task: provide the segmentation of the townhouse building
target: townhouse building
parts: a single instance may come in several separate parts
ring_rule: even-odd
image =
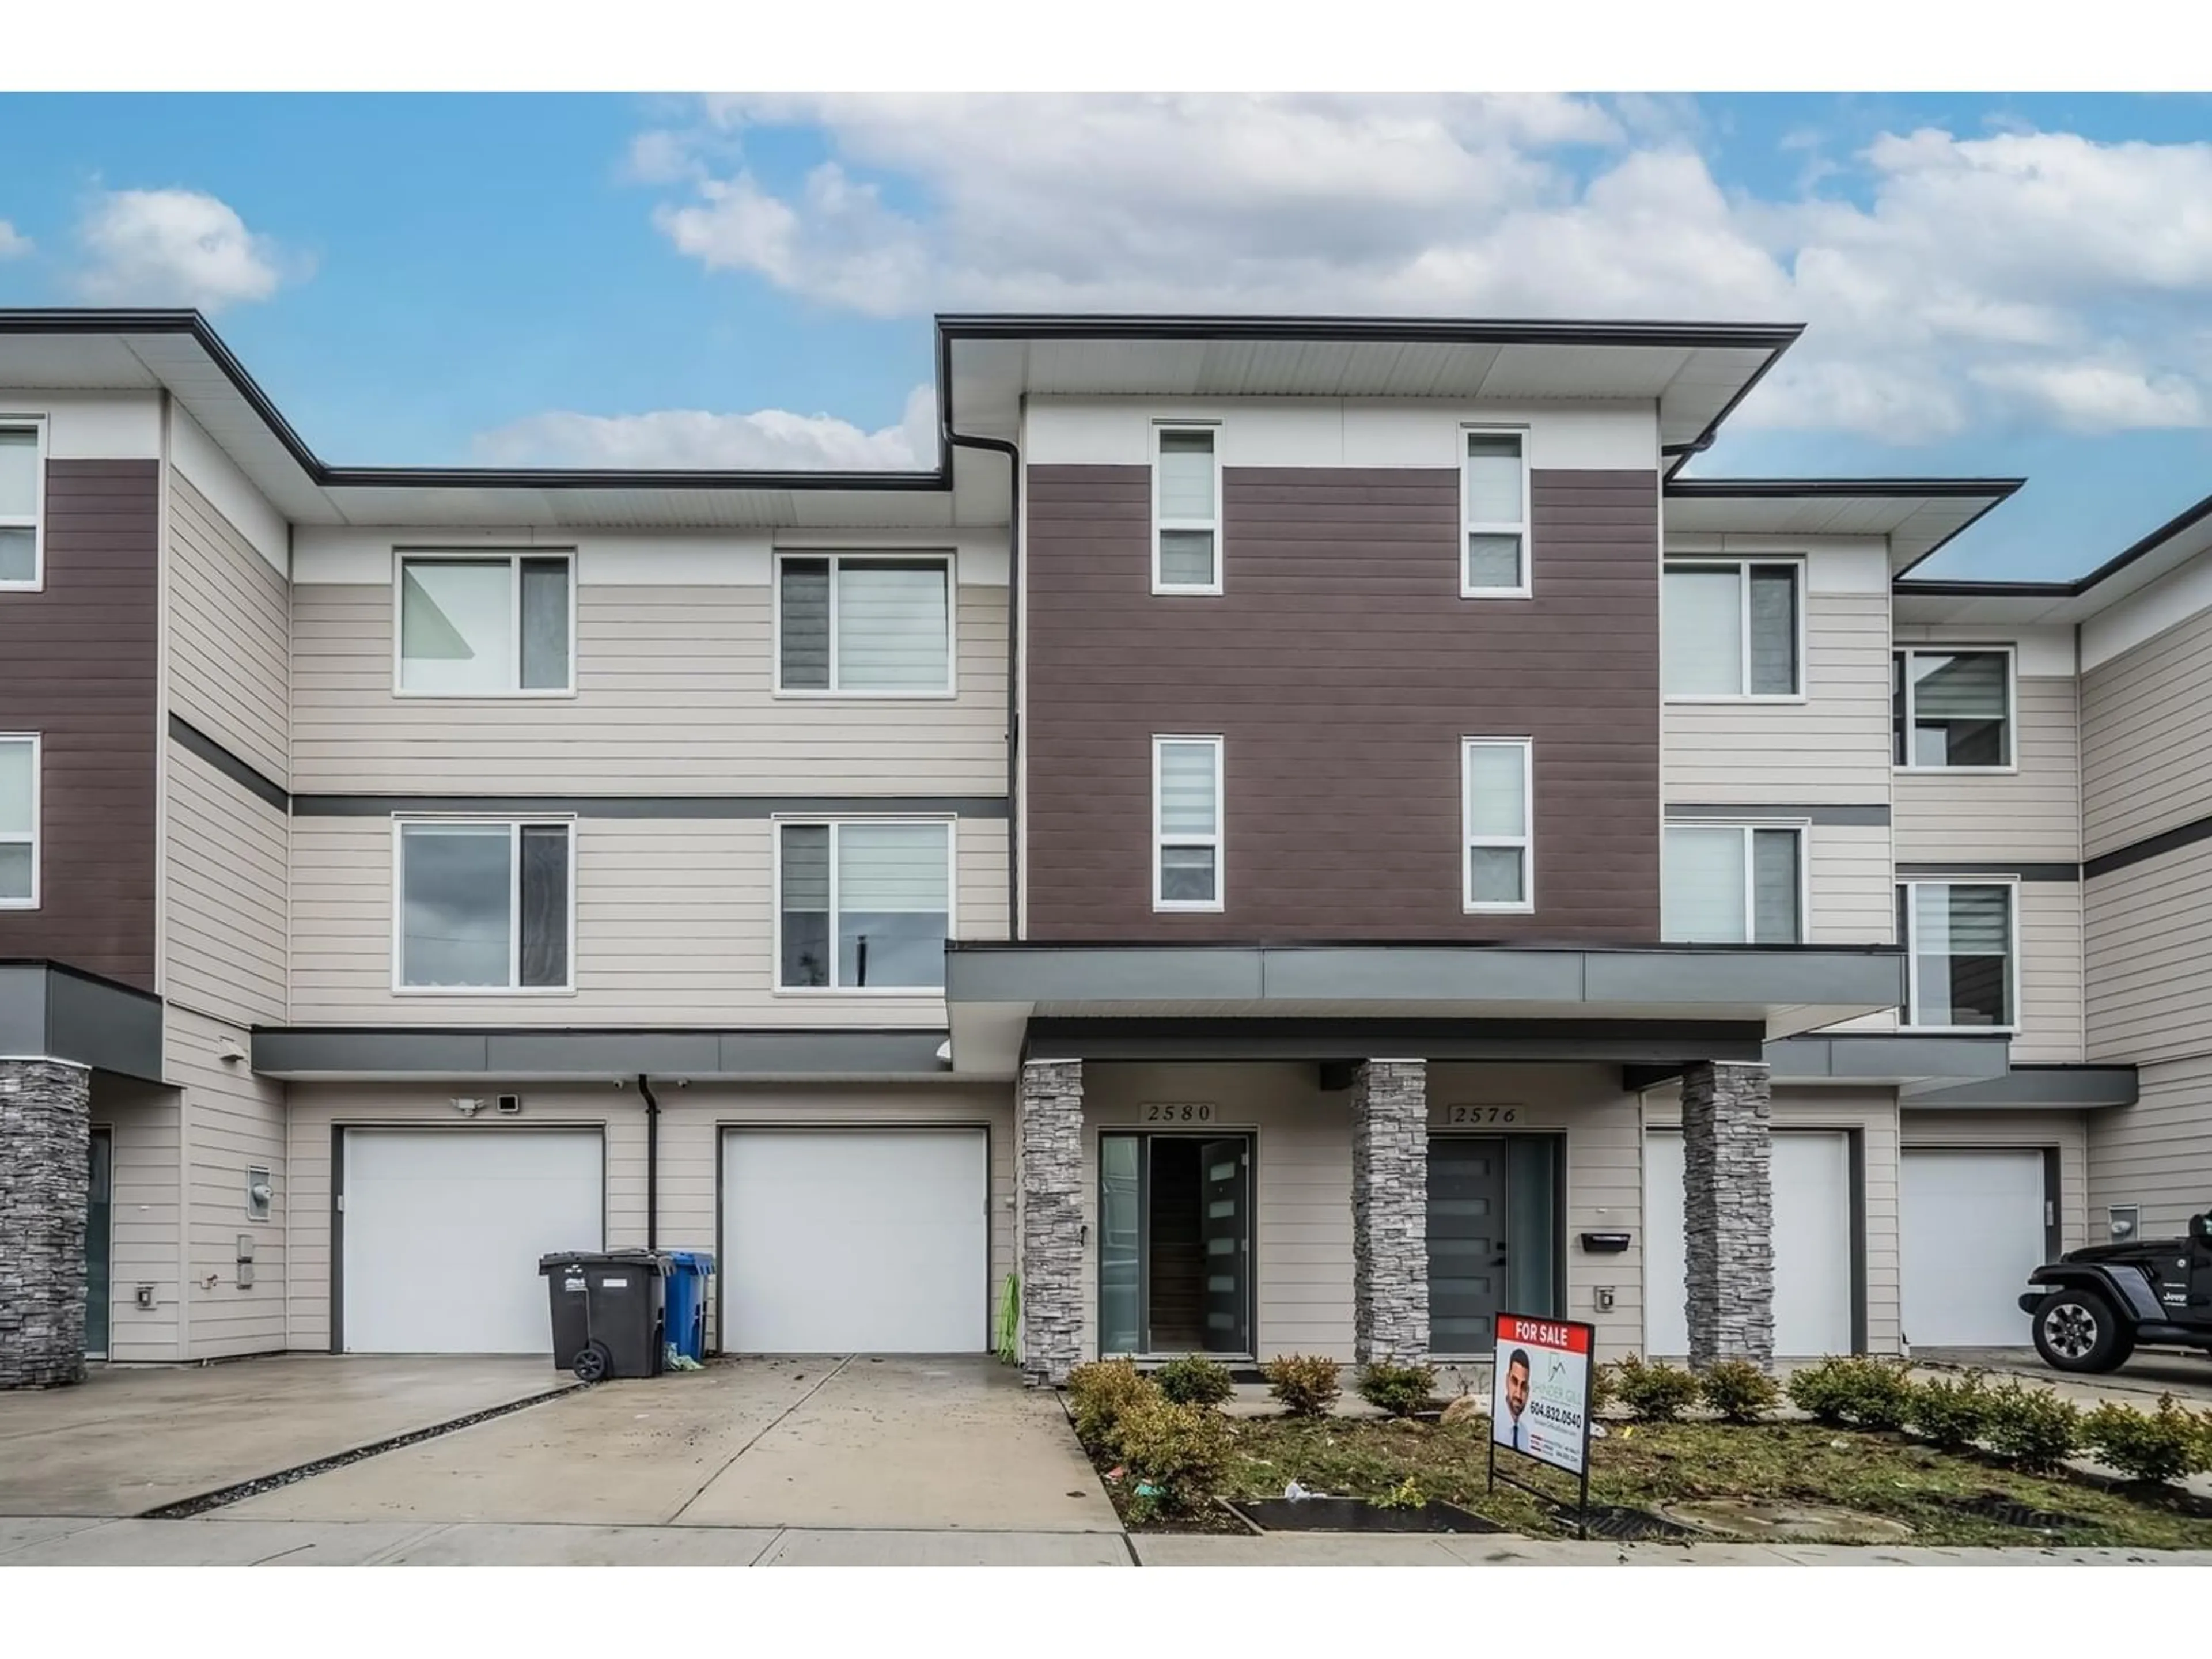
[[[2198,874],[2212,823],[2200,681],[2212,617],[2212,502],[2073,583],[1938,582],[1912,570],[2018,481],[1679,477],[1797,334],[1781,325],[948,316],[936,325],[942,460],[926,472],[791,474],[332,467],[316,458],[202,319],[179,312],[0,312],[0,1384],[65,1381],[83,1366],[272,1352],[541,1352],[541,1252],[647,1244],[716,1252],[711,1340],[727,1352],[982,1352],[1013,1289],[1024,1368],[1045,1381],[1095,1353],[1486,1357],[1501,1310],[1588,1318],[1607,1353],[1793,1355],[2025,1341],[2020,1276],[2047,1255],[2125,1228],[2173,1231],[2212,1182]]]

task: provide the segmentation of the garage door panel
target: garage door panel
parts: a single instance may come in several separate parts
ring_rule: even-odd
[[[2045,1260],[2045,1158],[2041,1149],[1906,1149],[1901,1153],[1901,1251],[1903,1318],[1905,1340],[1916,1347],[2021,1346],[2029,1340],[2027,1322],[2016,1304],[2030,1272]]]

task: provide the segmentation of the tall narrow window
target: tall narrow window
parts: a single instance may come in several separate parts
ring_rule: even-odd
[[[867,821],[779,825],[779,988],[808,990],[934,990],[943,987],[945,941],[951,935],[951,825],[944,822],[905,823]]]
[[[39,904],[40,743],[35,735],[0,736],[0,909],[33,908]]]
[[[1468,738],[1463,743],[1464,908],[1470,912],[1524,912],[1533,909],[1532,829],[1533,811],[1533,744],[1528,739]]]
[[[1893,759],[1900,768],[1936,769],[2002,769],[2011,766],[2011,654],[2005,650],[1936,651],[1906,649],[1893,655]]]
[[[1803,691],[1799,640],[1801,566],[1796,563],[1668,561],[1662,594],[1662,683],[1666,696],[1680,698],[1795,697]]]
[[[399,565],[398,688],[404,694],[454,696],[556,695],[572,691],[572,562],[568,555],[471,555],[465,556],[402,556]]]
[[[1220,480],[1215,430],[1210,427],[1181,428],[1156,428],[1153,591],[1158,593],[1218,594],[1222,592],[1220,555]]]
[[[951,564],[944,556],[787,556],[778,559],[778,690],[785,693],[842,693],[871,696],[945,695],[952,690],[951,617]]]
[[[0,422],[0,589],[39,587],[41,578],[41,525],[44,475],[40,426]]]
[[[1530,591],[1526,435],[1516,431],[1467,431],[1462,477],[1464,538],[1462,588],[1463,597],[1526,597]]]
[[[2014,1024],[2015,886],[2009,883],[1915,882],[1900,885],[1900,935],[1907,949],[1909,991],[1907,1020],[1911,1026],[1937,1029],[2010,1030]]]
[[[1152,894],[1156,910],[1221,910],[1224,907],[1222,855],[1223,787],[1223,741],[1218,737],[1158,737],[1153,742],[1155,846]]]
[[[1801,833],[1795,828],[1699,824],[1667,826],[1663,836],[1662,936],[1669,942],[1783,944],[1801,941]]]
[[[473,991],[565,990],[572,987],[573,827],[566,823],[447,822],[401,822],[398,830],[398,924],[396,980],[399,989]]]

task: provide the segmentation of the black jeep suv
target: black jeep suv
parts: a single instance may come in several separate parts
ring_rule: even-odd
[[[2212,1212],[2192,1217],[2184,1237],[2137,1240],[2075,1249],[2028,1275],[2033,1289],[2019,1297],[2019,1305],[2032,1316],[2033,1344],[2046,1363],[2062,1370],[2102,1373],[2119,1368],[2139,1344],[2212,1350]]]

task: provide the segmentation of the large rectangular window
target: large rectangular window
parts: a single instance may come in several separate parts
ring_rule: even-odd
[[[779,824],[779,988],[787,990],[934,990],[943,987],[945,944],[951,932],[951,825],[947,823],[852,822]]]
[[[573,691],[573,562],[568,555],[401,556],[399,565],[398,688],[403,694],[447,696],[547,696]]]
[[[1893,653],[1893,760],[1898,766],[1918,769],[2008,769],[2012,763],[2011,717],[2012,657],[2008,650],[1960,651],[1905,649]]]
[[[1938,1030],[2011,1030],[2016,1023],[2015,990],[2016,887],[2011,883],[1912,882],[1900,884],[1899,931],[1908,956],[1908,1026]]]
[[[401,821],[398,831],[399,921],[396,950],[398,988],[404,990],[540,991],[572,989],[573,826],[568,823]]]
[[[1221,488],[1216,430],[1211,427],[1159,427],[1155,428],[1153,590],[1154,593],[1218,594],[1223,591],[1221,564]]]
[[[1467,738],[1463,744],[1463,905],[1468,912],[1525,912],[1533,909],[1533,744],[1526,738]]]
[[[0,589],[36,589],[41,582],[42,516],[44,502],[43,426],[32,422],[0,422]]]
[[[1662,937],[1670,943],[1795,943],[1802,940],[1802,835],[1797,829],[1744,825],[1670,824],[1664,829]]]
[[[33,909],[39,904],[40,741],[35,735],[0,735],[0,909]]]
[[[1665,564],[1662,598],[1662,681],[1665,696],[1680,699],[1789,697],[1802,695],[1801,564],[1792,562],[1744,562],[1670,560]]]
[[[951,563],[948,557],[933,556],[786,556],[778,559],[778,691],[787,693],[841,693],[858,696],[945,695],[953,690],[951,621]]]
[[[1527,597],[1530,592],[1528,475],[1525,433],[1473,428],[1466,433],[1462,471],[1463,553],[1462,597]]]
[[[1153,896],[1155,910],[1221,910],[1224,905],[1222,822],[1224,814],[1223,740],[1218,737],[1156,737],[1153,741],[1154,851]]]

